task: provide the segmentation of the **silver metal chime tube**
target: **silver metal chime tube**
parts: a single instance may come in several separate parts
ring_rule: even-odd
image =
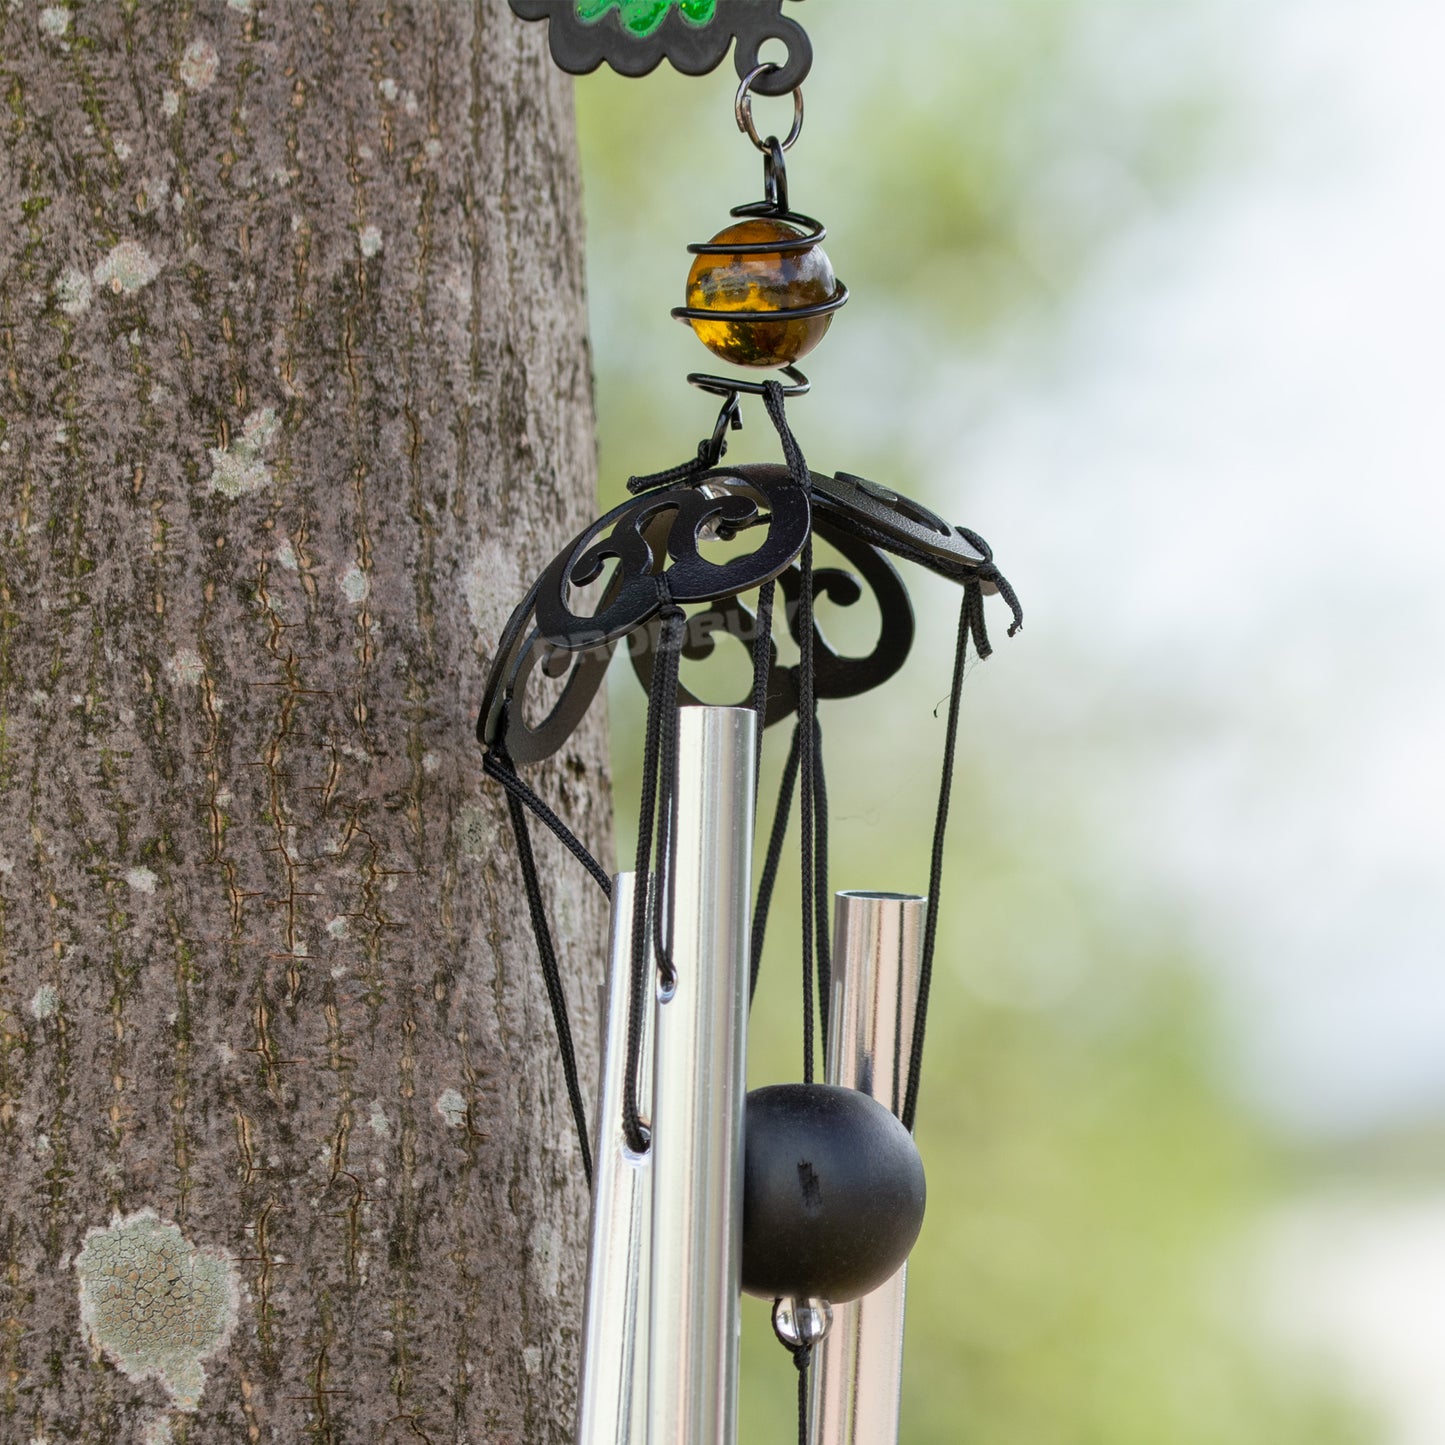
[[[836,895],[833,974],[826,1082],[861,1090],[901,1115],[918,993],[926,899],[913,895],[841,891]],[[832,1329],[814,1350],[809,1445],[894,1445],[898,1438],[906,1282],[906,1263],[886,1282],[858,1300],[834,1305]]]
[[[584,1315],[582,1373],[578,1404],[577,1445],[647,1445],[647,1408],[652,1208],[652,1154],[637,1154],[629,1148],[621,1125],[625,1088],[635,874],[626,871],[614,877],[601,1082],[598,1093],[588,1277]],[[645,1010],[639,1074],[639,1099],[651,1099],[653,1010]]]
[[[652,1138],[652,1230],[649,1421],[651,1445],[733,1445],[736,1436],[745,1062],[754,794],[755,714],[744,708],[684,707],[679,713],[678,770],[671,870],[671,947],[677,982],[658,1000]]]
[[[625,1084],[633,909],[638,905],[633,873],[621,873],[614,882],[610,958],[576,1445],[734,1445],[736,1434],[745,1062],[754,792],[755,716],[748,708],[688,707],[679,713],[677,788],[670,883],[673,987],[658,994],[643,1036],[638,1097],[652,1100],[651,1148],[642,1156],[628,1148],[621,1124]]]

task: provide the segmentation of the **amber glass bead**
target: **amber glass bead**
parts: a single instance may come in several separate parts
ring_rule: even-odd
[[[768,313],[823,304],[835,296],[836,282],[831,263],[822,248],[815,244],[804,249],[745,253],[702,254],[696,257],[688,277],[686,303],[689,308],[738,313]],[[764,316],[709,320],[688,318],[698,337],[711,352],[733,364],[751,367],[779,367],[792,363],[813,350],[829,328],[832,313],[797,319],[770,319]],[[777,219],[758,218],[731,225],[716,235],[711,244],[720,245],[792,240],[805,233]]]

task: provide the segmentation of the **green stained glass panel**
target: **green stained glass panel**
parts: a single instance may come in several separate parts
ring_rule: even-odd
[[[662,25],[669,11],[675,8],[681,12],[684,19],[698,26],[706,25],[715,18],[717,0],[575,0],[577,16],[584,22],[596,21],[616,6],[621,24],[626,31],[639,38],[649,37]]]

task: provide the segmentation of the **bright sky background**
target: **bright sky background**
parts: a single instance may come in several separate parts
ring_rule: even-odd
[[[1014,777],[1040,801],[1063,790],[1083,799],[1101,888],[1117,890],[1125,906],[1179,906],[1230,985],[1248,1085],[1293,1124],[1343,1133],[1445,1109],[1445,605],[1438,558],[1445,529],[1445,85],[1445,8],[1429,0],[1277,0],[1228,10],[1227,32],[1253,93],[1252,155],[1198,189],[1187,206],[1140,228],[1088,285],[1058,344],[984,376],[946,377],[918,403],[923,414],[964,386],[1007,397],[970,441],[953,486],[1026,588],[1028,643],[1007,649],[1007,681],[976,692],[974,725],[1029,740],[1039,763]]]
[[[1070,159],[1063,201],[1136,218],[1058,316],[976,343],[943,366],[858,290],[834,337],[808,362],[820,399],[800,406],[798,426],[815,468],[845,467],[871,424],[901,439],[899,473],[875,473],[984,532],[1025,598],[1028,625],[997,657],[969,680],[962,737],[1003,795],[989,814],[1030,835],[1031,854],[1068,849],[1101,913],[1157,921],[1161,940],[1189,933],[1192,951],[1224,984],[1238,1085],[1288,1125],[1325,1141],[1445,1119],[1445,597],[1438,558],[1445,531],[1445,5],[1433,0],[1218,0],[1170,9],[1150,0],[1077,0],[1093,11],[1118,84],[1148,87],[1203,66],[1239,92],[1239,145],[1178,203],[1155,210],[1106,154]],[[1388,1412],[1383,1445],[1438,1445],[1445,1437],[1445,1297],[1439,1289],[1445,1191],[1403,1203],[1362,1195],[1307,1200],[1262,1231],[1258,1286],[1288,1332],[1329,1358]],[[844,105],[907,83],[908,36],[847,57],[846,84],[830,89],[826,63],[809,82],[809,129],[793,158],[794,202],[836,221],[828,138]],[[1026,929],[1037,957],[1012,959],[1005,947],[966,969],[968,985],[1033,1006],[1069,989],[1069,939],[1050,935],[1046,879]],[[592,281],[598,347],[681,298],[670,274],[666,301]],[[804,20],[837,64],[873,0],[832,0]],[[706,191],[749,197],[753,161],[708,136]],[[890,786],[871,774],[890,702],[839,773],[853,793]],[[637,348],[659,378],[701,362],[682,330]],[[922,586],[920,667],[950,654],[952,613],[932,619]],[[711,212],[677,179],[667,192],[700,235]],[[882,837],[866,803],[833,819],[868,843]],[[877,879],[834,879],[838,886],[916,887],[880,857]],[[1041,202],[1034,260],[1047,271],[1051,206]],[[697,403],[659,386],[657,398],[696,428]],[[605,413],[638,389],[631,369],[601,397]],[[849,228],[838,223],[828,245],[846,276]],[[629,454],[622,465],[663,465],[676,457]],[[924,668],[930,706],[947,684]],[[909,216],[883,211],[877,224],[906,227]]]

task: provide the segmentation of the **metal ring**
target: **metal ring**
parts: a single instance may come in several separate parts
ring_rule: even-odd
[[[764,395],[767,383],[742,379],[730,379],[703,373],[689,373],[686,378],[690,384],[710,394],[721,396],[746,394],[751,395]],[[812,384],[803,372],[794,365],[788,365],[781,368],[782,374],[790,380],[782,389],[784,397],[806,396]]]
[[[735,118],[739,130],[748,136],[757,149],[767,154],[769,148],[767,142],[760,137],[753,121],[751,105],[751,86],[759,76],[777,71],[780,67],[770,62],[765,62],[752,70],[742,79],[735,96]],[[800,86],[793,89],[794,111],[793,123],[787,137],[781,144],[782,151],[790,149],[799,137],[803,125],[804,107],[802,91]]]
[[[685,306],[673,307],[670,313],[674,319],[751,323],[789,322],[808,319],[835,312],[847,303],[849,296],[848,288],[840,282],[835,282],[834,293],[825,301],[806,306],[768,310],[735,310],[700,308]]]
[[[724,242],[690,243],[686,249],[690,255],[762,255],[805,251],[827,238],[826,226],[815,218],[796,212],[780,212],[765,201],[732,208],[730,214],[737,217],[771,219],[788,223],[798,229],[800,234],[790,237],[781,237],[755,242]]]

